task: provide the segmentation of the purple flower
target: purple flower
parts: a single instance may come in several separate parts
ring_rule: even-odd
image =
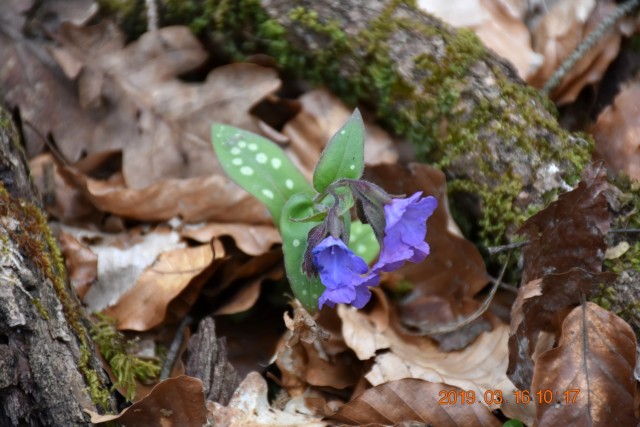
[[[389,272],[399,269],[407,260],[416,263],[423,261],[429,253],[429,246],[425,241],[427,229],[426,224],[427,218],[431,216],[437,206],[437,200],[431,196],[420,198],[423,192],[418,192],[407,198],[394,199],[384,207],[385,215],[385,234],[378,262],[373,266],[373,273],[382,271]]]
[[[350,304],[357,308],[363,308],[372,296],[367,286],[376,286],[379,281],[379,274],[366,274],[369,269],[367,263],[360,257],[356,255],[347,247],[343,241],[332,236],[328,236],[317,245],[312,251],[314,264],[318,270],[321,281],[326,289],[320,297],[318,303],[320,309],[325,304],[333,308],[336,303]]]

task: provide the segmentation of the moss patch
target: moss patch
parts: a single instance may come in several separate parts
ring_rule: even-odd
[[[91,366],[92,353],[90,349],[90,343],[75,304],[68,292],[66,284],[66,271],[62,255],[44,216],[40,208],[27,201],[13,198],[0,181],[0,217],[9,217],[18,221],[21,227],[14,231],[7,229],[10,239],[15,242],[24,257],[34,263],[37,268],[52,285],[61,304],[68,324],[80,341],[81,357],[78,363],[78,368],[83,375],[89,387],[89,392],[94,403],[106,410],[109,406],[110,393],[101,382],[99,375]],[[31,300],[43,318],[48,319],[49,315],[39,301],[35,298]]]
[[[102,314],[98,314],[98,319],[93,325],[90,332],[92,338],[98,347],[101,353],[111,368],[113,373],[117,380],[113,387],[124,389],[126,400],[131,400],[134,398],[136,389],[136,380],[141,381],[147,381],[151,379],[157,378],[160,372],[160,363],[156,360],[144,360],[129,353],[132,343],[126,340],[123,334],[117,331],[116,326],[116,320]]]

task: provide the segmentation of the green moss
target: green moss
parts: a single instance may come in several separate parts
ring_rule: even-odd
[[[570,184],[576,182],[584,164],[590,160],[592,141],[573,138],[559,127],[553,115],[554,107],[534,89],[512,82],[497,65],[493,71],[500,89],[500,99],[508,99],[512,108],[508,111],[495,100],[478,100],[470,112],[464,102],[468,79],[472,79],[471,70],[488,53],[473,31],[464,29],[452,30],[443,24],[423,25],[410,13],[397,13],[399,7],[417,8],[414,1],[392,0],[365,29],[356,34],[349,33],[345,23],[321,22],[315,11],[295,6],[286,17],[300,25],[307,33],[313,32],[322,43],[322,48],[302,51],[287,38],[287,30],[263,11],[258,0],[193,1],[163,0],[160,7],[179,17],[183,23],[208,21],[207,35],[237,61],[256,53],[266,53],[274,57],[284,73],[327,86],[349,104],[363,103],[374,107],[377,117],[389,129],[413,142],[422,160],[431,162],[446,170],[461,155],[470,152],[479,152],[476,168],[489,177],[481,184],[468,179],[450,186],[453,192],[463,190],[479,195],[483,209],[481,236],[485,245],[503,243],[508,232],[516,228],[523,219],[544,206],[520,206],[517,202],[522,180],[514,171],[494,170],[484,134],[492,133],[525,151],[535,150],[540,162],[553,161],[562,166],[563,179]],[[423,79],[417,90],[399,73],[392,54],[398,46],[390,44],[390,36],[399,28],[440,41],[445,50],[435,55],[424,53],[415,55],[411,79]],[[558,148],[552,150],[547,142],[535,140],[530,129],[537,127],[563,138]],[[545,202],[553,200],[558,192],[557,188],[543,196]],[[551,112],[546,117],[538,113],[542,107]],[[510,111],[516,111],[520,121],[510,116]]]
[[[80,341],[81,357],[78,363],[79,370],[83,375],[89,387],[89,392],[94,403],[106,410],[109,406],[110,394],[101,382],[97,372],[91,367],[91,353],[89,341],[79,314],[66,286],[66,271],[62,255],[44,216],[40,208],[24,200],[17,199],[11,196],[0,181],[0,217],[5,216],[16,219],[20,225],[20,230],[8,230],[9,238],[17,244],[18,248],[25,258],[34,263],[37,268],[52,284],[63,309],[64,314],[68,324]],[[39,312],[46,320],[50,317],[38,299],[33,297],[32,301]]]
[[[41,315],[45,320],[49,320],[50,318],[49,314],[45,307],[44,307],[39,299],[35,298],[34,297],[31,301],[38,310]]]
[[[619,229],[640,229],[640,182],[632,180],[627,176],[622,174],[612,179],[612,184],[616,187],[621,190],[618,199],[619,204],[618,213],[612,227]],[[625,240],[630,244],[630,248],[621,257],[611,260],[605,260],[605,267],[609,270],[618,273],[629,270],[633,270],[640,271],[640,239],[637,238],[637,234],[626,235],[622,234],[619,236],[621,240]]]
[[[111,368],[113,373],[117,380],[114,386],[125,390],[125,396],[127,400],[132,400],[135,395],[136,385],[136,380],[145,381],[152,379],[157,378],[160,372],[160,366],[158,360],[144,360],[129,354],[131,343],[125,339],[124,335],[116,330],[116,320],[102,314],[98,314],[98,319],[92,327],[90,333],[92,338],[98,347],[101,353]]]

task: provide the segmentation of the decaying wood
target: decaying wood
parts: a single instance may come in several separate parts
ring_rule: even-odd
[[[43,266],[49,265],[43,259],[51,260],[55,257],[47,243],[43,231],[34,228],[42,224],[32,215],[41,206],[29,180],[29,174],[10,115],[0,107],[0,426],[59,426],[89,425],[84,409],[102,411],[106,408],[97,408],[90,395],[85,371],[81,373],[82,341],[89,355],[86,367],[94,372],[97,381],[106,381],[100,363],[96,360],[84,325],[80,321],[71,326],[65,309],[82,310],[72,292],[67,292],[66,309],[56,291],[51,279],[65,277],[56,264],[50,264],[51,272],[43,271]]]
[[[198,331],[190,340],[188,348],[187,359],[185,374],[201,379],[204,385],[206,400],[217,402],[226,406],[240,382],[240,378],[234,367],[228,361],[227,356],[226,339],[217,337],[215,331],[215,323],[211,317],[207,317],[200,323]]]

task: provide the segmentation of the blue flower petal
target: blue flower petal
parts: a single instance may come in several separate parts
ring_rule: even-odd
[[[385,205],[385,217],[386,223],[382,249],[378,261],[373,268],[374,272],[390,272],[398,269],[407,261],[416,263],[424,260],[429,253],[429,247],[425,240],[427,230],[426,221],[433,213],[437,206],[437,200],[432,196],[421,198],[422,192],[418,192],[407,198],[403,199],[393,199],[391,203]]]
[[[374,274],[362,275],[369,272],[367,263],[348,248],[342,240],[329,236],[323,240],[312,250],[313,260],[320,276],[321,282],[327,287],[319,299],[319,309],[325,304],[333,307],[335,303],[356,304],[360,308],[370,300],[370,293],[366,287],[378,285],[380,275]]]

